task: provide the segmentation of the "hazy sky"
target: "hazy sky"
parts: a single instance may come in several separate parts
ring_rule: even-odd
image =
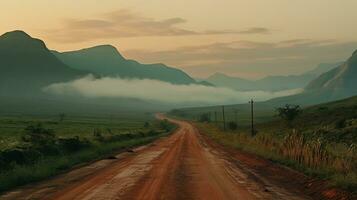
[[[207,76],[215,72],[221,72],[232,75],[255,78],[275,74],[291,74],[300,73],[312,68],[319,63],[345,60],[357,47],[356,0],[197,0],[41,0],[0,0],[0,33],[20,28],[35,37],[45,40],[49,48],[60,50],[74,50],[105,43],[114,44],[126,57],[145,62],[160,62],[180,68],[194,76],[201,77]]]

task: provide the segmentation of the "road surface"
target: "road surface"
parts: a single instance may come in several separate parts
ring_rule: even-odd
[[[246,169],[220,149],[212,147],[198,132],[190,123],[183,121],[168,119],[180,127],[172,135],[156,140],[153,144],[138,148],[132,152],[120,153],[116,158],[99,161],[87,166],[78,168],[68,173],[36,185],[22,188],[3,195],[0,199],[33,199],[78,200],[136,199],[143,200],[175,199],[186,200],[192,199],[213,200],[224,200],[281,199],[297,200],[310,198],[306,196],[286,190],[279,186],[275,185]]]

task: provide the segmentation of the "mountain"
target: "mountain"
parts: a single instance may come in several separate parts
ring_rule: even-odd
[[[224,87],[233,89],[238,90],[250,90],[252,87],[253,89],[252,85],[253,81],[248,80],[237,77],[234,77],[228,76],[222,73],[215,73],[206,79],[205,81],[219,87]]]
[[[305,88],[307,91],[326,90],[332,91],[336,95],[343,95],[350,96],[350,94],[357,94],[357,49],[348,60],[337,68],[331,70],[323,74],[316,79],[309,83],[309,85]]]
[[[262,79],[256,80],[249,80],[236,77],[231,77],[221,73],[216,73],[208,78],[206,81],[220,87],[224,87],[229,88],[240,91],[255,91],[259,90],[264,91],[274,91],[272,92],[278,91],[287,90],[291,89],[302,88],[311,80],[316,76],[312,74],[297,75],[283,76],[269,76]]]
[[[43,41],[33,38],[24,32],[22,31],[11,31],[13,32],[8,32],[0,36],[0,96],[29,96],[41,93],[41,88],[55,82],[59,82],[68,81],[85,74],[85,72],[70,68],[62,62],[50,52]]]
[[[328,71],[333,68],[337,67],[341,63],[324,63],[319,65],[314,69],[300,75],[276,76],[270,76],[257,80],[250,80],[244,79],[237,77],[233,77],[220,73],[216,73],[206,79],[206,81],[220,87],[224,87],[229,88],[240,91],[255,91],[259,90],[264,91],[273,91],[273,92],[277,91],[288,90],[292,89],[303,88],[312,80],[317,77],[324,72]]]
[[[337,100],[357,95],[357,51],[355,51],[349,59],[338,67],[320,75],[320,76],[310,82],[305,88],[303,93],[295,95],[273,99],[269,101],[270,103],[277,104],[291,103],[309,105]]]
[[[335,68],[341,65],[342,64],[344,63],[342,62],[337,62],[335,63],[321,63],[315,68],[305,73],[306,74],[312,74],[317,76],[315,77],[317,77],[322,74]]]
[[[302,88],[310,81],[317,76],[313,74],[300,74],[302,75],[298,75],[278,76],[269,76],[265,78],[261,79],[257,81],[259,86],[262,90],[266,90],[277,91],[293,89]]]
[[[116,48],[110,45],[103,45],[76,51],[64,52],[53,52],[60,60],[75,69],[85,70],[102,75],[109,76],[118,76],[124,78],[155,79],[176,84],[191,84],[197,82],[181,70],[169,67],[163,64],[142,64],[133,60],[127,60],[120,54]]]

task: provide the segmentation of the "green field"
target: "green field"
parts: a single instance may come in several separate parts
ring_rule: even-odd
[[[168,134],[176,127],[166,121],[159,121],[155,119],[154,114],[135,112],[125,112],[108,115],[65,115],[60,118],[60,114],[56,115],[20,115],[4,116],[0,117],[0,192],[9,190],[15,187],[47,178],[70,169],[76,165],[86,163],[98,159],[107,157],[121,150],[148,143],[158,138]]]
[[[19,144],[19,142],[24,133],[25,128],[30,125],[40,123],[45,127],[53,130],[57,136],[64,137],[71,137],[75,136],[84,137],[92,137],[95,129],[98,129],[105,134],[109,131],[116,133],[122,133],[144,131],[144,122],[151,122],[155,121],[153,113],[128,112],[124,113],[106,115],[65,115],[64,119],[60,121],[60,114],[52,115],[24,115],[0,116],[0,150],[13,147]]]
[[[226,106],[226,118],[227,124],[231,121],[238,121],[238,128],[233,130],[227,126],[227,130],[223,130],[223,123],[220,117],[217,122],[212,118],[205,122],[200,121],[202,115],[218,110],[219,107],[201,108],[194,108],[178,110],[174,110],[171,114],[181,118],[194,119],[198,128],[210,137],[223,145],[249,152],[288,166],[303,172],[310,176],[317,177],[328,180],[330,184],[340,187],[353,192],[357,191],[357,96],[344,100],[308,107],[303,109],[301,114],[289,125],[285,120],[279,119],[274,108],[265,107],[265,109],[259,108],[255,111],[257,118],[255,118],[255,125],[256,135],[252,137],[249,122],[249,110],[242,111],[242,106]],[[241,114],[236,118],[232,109],[241,108]]]

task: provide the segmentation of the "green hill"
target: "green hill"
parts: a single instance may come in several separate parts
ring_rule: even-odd
[[[335,92],[341,92],[346,93],[346,95],[350,94],[351,93],[357,93],[357,51],[355,51],[349,59],[344,63],[337,68],[334,69],[323,74],[319,77],[311,82],[305,89],[310,91],[325,89],[332,90]]]
[[[64,52],[53,52],[59,59],[74,69],[85,70],[102,75],[116,77],[118,76],[124,78],[154,79],[177,84],[191,84],[197,82],[181,70],[169,67],[163,64],[142,64],[133,60],[127,60],[120,54],[116,48],[110,45],[103,45],[76,51]]]
[[[357,51],[355,51],[349,59],[338,67],[331,70],[321,75],[315,79],[310,82],[305,88],[304,92],[300,94],[285,97],[281,97],[273,99],[268,101],[269,104],[278,105],[289,103],[308,105],[312,105],[341,99],[346,98],[357,95]]]
[[[72,80],[87,73],[70,68],[54,56],[48,49],[43,41],[31,37],[23,31],[12,31],[4,34],[0,36],[0,96],[30,96],[41,93],[42,88],[52,83]]]

